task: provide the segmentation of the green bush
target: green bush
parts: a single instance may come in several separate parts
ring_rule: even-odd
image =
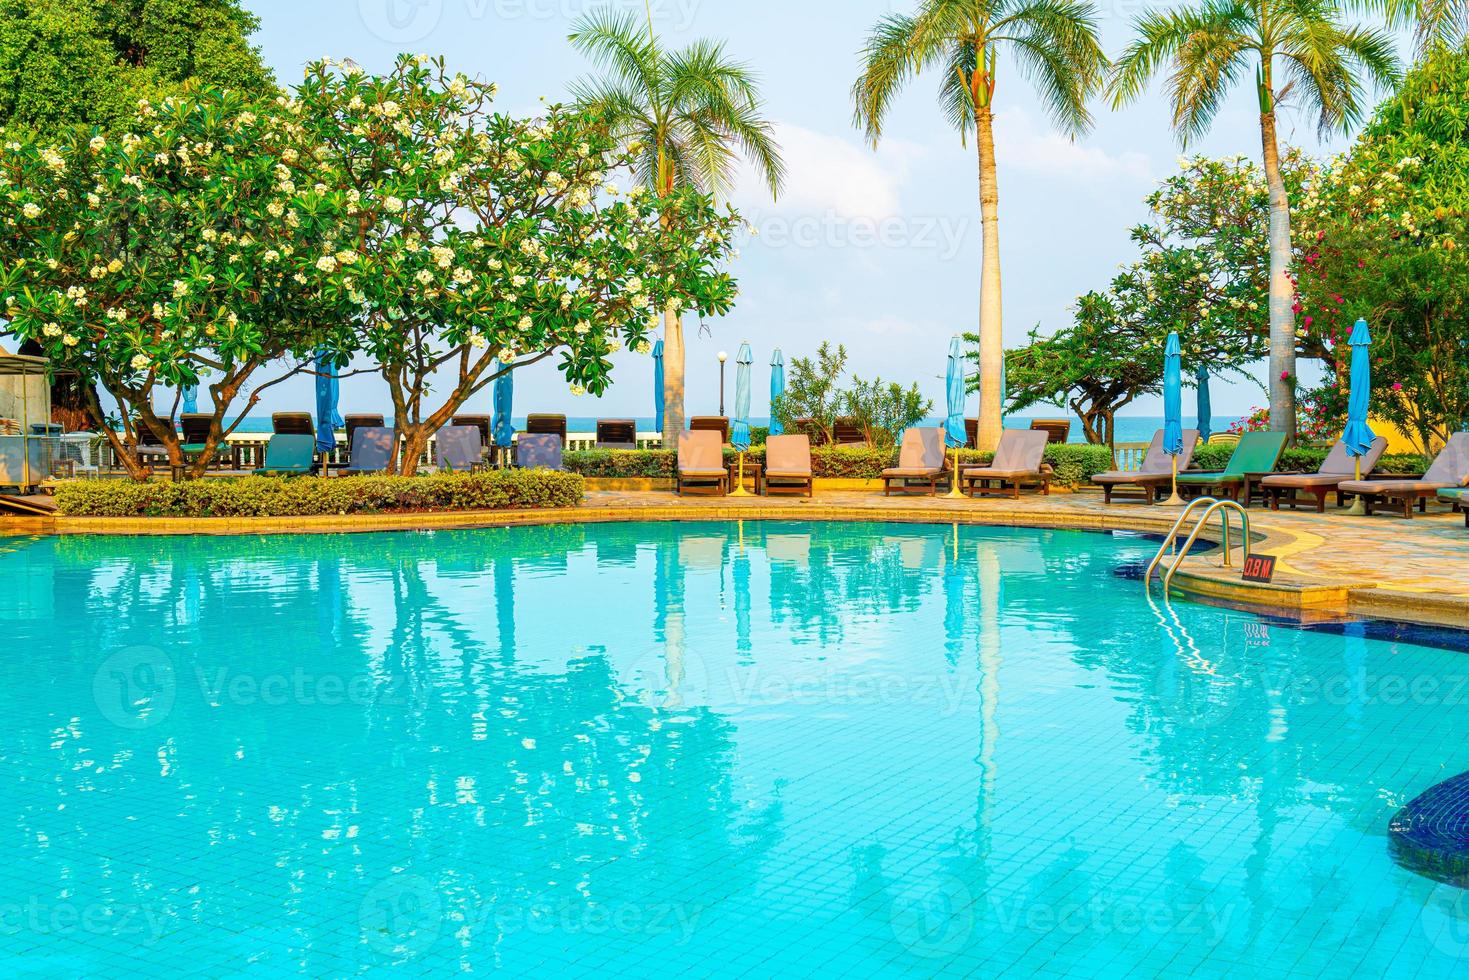
[[[665,450],[586,450],[565,453],[564,459],[567,469],[588,477],[635,478],[672,478],[676,468],[676,453]],[[870,479],[879,477],[883,469],[897,464],[898,450],[848,446],[820,446],[812,449],[813,475],[819,478]],[[1087,482],[1093,474],[1111,468],[1111,454],[1107,447],[1075,444],[1053,444],[1047,447],[1044,459],[1055,469],[1055,484],[1074,488]],[[979,465],[990,460],[992,454],[963,449],[960,453],[961,465]],[[745,455],[748,462],[764,463],[764,449],[753,448]],[[726,448],[724,455],[727,463],[733,463],[737,454]]]
[[[1276,469],[1285,472],[1293,471],[1314,472],[1320,468],[1329,452],[1329,447],[1299,446],[1284,450]],[[1198,447],[1192,457],[1190,468],[1208,471],[1220,471],[1225,469],[1234,450],[1233,445],[1221,444],[1210,444]],[[1420,454],[1385,454],[1379,461],[1376,468],[1382,472],[1405,473],[1424,472],[1430,462]]]
[[[54,491],[59,512],[65,516],[125,517],[269,517],[568,507],[576,505],[583,498],[584,480],[578,474],[505,469],[482,474],[441,474],[417,477],[362,476],[323,479],[312,477],[259,477],[207,479],[181,482],[76,481],[59,484]]]

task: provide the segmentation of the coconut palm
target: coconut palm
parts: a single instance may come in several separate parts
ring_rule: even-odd
[[[779,194],[785,171],[771,123],[765,119],[756,76],[747,66],[729,59],[720,43],[701,39],[676,52],[662,49],[649,19],[645,26],[632,14],[603,9],[583,16],[574,25],[569,40],[605,73],[600,77],[579,80],[571,90],[577,104],[607,117],[617,139],[634,152],[637,177],[652,192],[663,195],[688,186],[719,196],[730,191],[740,159],[747,158],[762,176],[773,197]],[[684,387],[685,353],[680,315],[664,311],[664,446],[673,447],[684,427]]]
[[[1269,245],[1270,403],[1271,428],[1294,438],[1296,419],[1294,387],[1296,344],[1289,199],[1280,166],[1276,111],[1289,100],[1317,114],[1321,132],[1348,129],[1360,119],[1363,109],[1362,73],[1379,86],[1394,85],[1400,73],[1391,37],[1385,32],[1347,24],[1333,0],[1204,0],[1200,5],[1169,12],[1147,12],[1136,23],[1137,36],[1116,63],[1109,87],[1114,105],[1119,107],[1141,96],[1153,75],[1165,70],[1175,132],[1185,147],[1207,131],[1231,87],[1253,67],[1256,78],[1264,165],[1270,202]]]
[[[978,157],[980,210],[982,225],[982,269],[979,325],[981,400],[978,433],[979,448],[994,449],[1002,430],[1000,395],[1003,349],[996,165],[992,112],[1002,53],[1007,55],[1021,76],[1033,86],[1056,125],[1072,136],[1085,132],[1092,124],[1087,102],[1105,80],[1107,61],[1098,38],[1095,5],[1089,0],[922,0],[915,14],[886,16],[872,29],[861,55],[863,71],[853,86],[856,123],[876,147],[892,105],[904,85],[927,68],[940,72],[940,102],[945,115],[966,143],[972,132]]]

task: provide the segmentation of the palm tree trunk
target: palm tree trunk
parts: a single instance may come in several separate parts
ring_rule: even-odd
[[[671,311],[664,311],[664,423],[662,435],[664,449],[677,451],[679,435],[684,431],[685,350],[680,315]]]
[[[988,106],[976,107],[976,127],[982,231],[982,264],[979,326],[980,348],[980,401],[976,448],[991,452],[997,447],[1002,429],[1002,407],[1000,393],[1003,357],[1002,313],[998,215],[998,193],[992,125],[993,115]]]
[[[1289,201],[1280,169],[1274,110],[1261,114],[1263,157],[1270,202],[1268,241],[1270,256],[1269,303],[1270,345],[1270,430],[1286,433],[1288,442],[1294,444],[1296,433],[1296,404],[1295,400],[1296,354],[1295,318],[1293,308],[1295,289],[1289,275],[1292,252]]]

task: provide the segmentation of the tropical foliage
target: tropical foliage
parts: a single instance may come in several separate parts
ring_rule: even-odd
[[[127,126],[141,98],[157,103],[182,91],[186,82],[264,95],[273,89],[273,78],[249,40],[259,21],[236,0],[0,0],[0,126],[54,133],[74,125],[95,125],[110,129]]]
[[[932,400],[923,397],[916,383],[906,389],[898,383],[875,378],[869,381],[854,376],[845,389],[840,382],[845,372],[848,356],[844,346],[822,342],[814,358],[796,357],[791,360],[785,393],[772,402],[772,415],[789,431],[806,431],[821,437],[821,441],[832,442],[836,422],[840,418],[858,427],[869,447],[883,449],[894,446],[904,430],[926,418],[932,410]]]
[[[1438,47],[1408,74],[1397,96],[1384,101],[1349,152],[1333,162],[1313,184],[1302,208],[1301,225],[1311,246],[1303,260],[1300,282],[1302,310],[1319,317],[1329,342],[1327,353],[1335,370],[1329,387],[1338,405],[1345,406],[1350,349],[1344,344],[1353,320],[1367,318],[1374,338],[1373,410],[1413,436],[1426,452],[1469,421],[1469,194],[1469,48]]]
[[[1399,75],[1391,34],[1346,23],[1335,0],[1204,0],[1200,4],[1168,12],[1151,11],[1138,18],[1137,37],[1117,60],[1109,88],[1115,106],[1138,99],[1154,76],[1163,72],[1173,113],[1172,124],[1184,146],[1205,135],[1235,82],[1253,71],[1260,114],[1263,165],[1269,196],[1270,403],[1273,429],[1295,435],[1296,350],[1290,196],[1282,169],[1277,128],[1277,110],[1284,98],[1316,114],[1322,132],[1345,130],[1361,119],[1365,93],[1361,75],[1380,86],[1391,86]]]
[[[922,0],[914,14],[888,14],[872,29],[862,52],[862,71],[852,88],[856,121],[874,146],[881,140],[894,102],[906,84],[923,71],[937,70],[940,80],[940,104],[945,117],[965,141],[973,134],[978,160],[981,220],[983,228],[979,337],[981,395],[978,440],[981,448],[994,449],[1002,428],[1002,408],[999,397],[1003,352],[998,216],[999,198],[993,130],[994,102],[1002,55],[1012,62],[1019,75],[1029,81],[1057,126],[1072,136],[1086,131],[1092,123],[1087,103],[1103,82],[1107,61],[1099,42],[1095,5],[1087,0]]]
[[[682,190],[723,196],[731,189],[738,160],[747,158],[764,179],[773,197],[779,194],[785,171],[771,123],[764,117],[757,77],[748,67],[730,58],[720,43],[699,39],[680,51],[663,48],[649,21],[644,27],[634,14],[600,9],[578,19],[569,38],[575,47],[590,57],[605,74],[573,84],[573,101],[604,120],[612,137],[630,155],[639,184],[661,198]],[[684,405],[685,350],[681,310],[664,311],[664,441],[671,446],[685,426]]]

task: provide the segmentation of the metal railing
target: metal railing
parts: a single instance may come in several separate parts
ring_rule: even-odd
[[[1222,563],[1224,567],[1232,567],[1232,551],[1229,512],[1236,512],[1240,517],[1242,544],[1242,564],[1249,560],[1251,536],[1248,511],[1235,500],[1201,497],[1190,502],[1177,520],[1147,568],[1144,579],[1145,592],[1150,589],[1151,577],[1175,543],[1182,527],[1198,506],[1208,505],[1194,525],[1182,548],[1177,550],[1162,579],[1165,597],[1171,585],[1171,581],[1215,511],[1220,513]]]

